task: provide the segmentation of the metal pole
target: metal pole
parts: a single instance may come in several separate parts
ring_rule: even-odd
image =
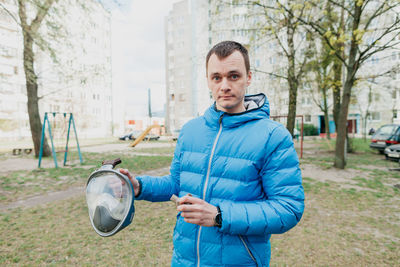
[[[49,121],[47,118],[48,126],[49,134],[51,142],[52,148],[52,152],[55,165],[55,168],[58,168],[57,159],[56,153],[55,151],[53,139],[51,131],[51,126]],[[52,114],[55,115],[55,113]]]
[[[64,157],[64,161],[63,165],[66,166],[67,159],[68,149],[69,137],[70,133],[70,129],[71,123],[72,113],[70,113],[70,115],[67,134],[66,144]]]
[[[38,168],[42,167],[41,166],[41,162],[43,153],[43,145],[45,133],[45,125],[47,118],[47,112],[45,112],[43,125],[42,126],[41,139],[39,155]]]
[[[301,115],[301,119],[302,123],[301,128],[301,149],[300,158],[303,158],[303,140],[304,142],[303,135],[303,131],[304,127],[303,118],[305,116]]]
[[[152,89],[148,88],[148,108],[149,122],[149,126],[153,125],[152,124],[152,117],[151,102],[151,90]]]
[[[70,118],[72,121],[73,126],[76,139],[77,147],[80,160],[81,165],[83,162],[82,156],[80,150],[79,142],[78,141],[78,137],[75,124],[73,117],[73,115],[71,112],[71,116]]]

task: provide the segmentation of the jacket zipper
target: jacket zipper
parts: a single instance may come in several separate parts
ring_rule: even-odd
[[[206,189],[207,189],[210,172],[212,160],[215,150],[215,148],[219,138],[222,131],[222,122],[223,114],[219,119],[219,123],[220,125],[219,130],[215,139],[213,145],[211,152],[207,171],[206,178],[203,189],[203,194],[202,199],[205,200],[206,194]],[[199,229],[197,237],[197,266],[199,267],[200,265],[200,254],[199,249],[200,241],[200,237],[202,226],[200,226]]]
[[[257,266],[258,266],[257,262],[254,256],[248,247],[246,243],[241,235],[239,235],[239,237],[241,240],[249,255],[255,263],[256,265]]]

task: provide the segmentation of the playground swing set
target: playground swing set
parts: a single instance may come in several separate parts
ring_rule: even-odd
[[[46,131],[46,124],[48,129],[48,135],[50,139],[51,143],[52,152],[54,163],[56,168],[58,168],[57,156],[56,153],[59,152],[64,152],[64,157],[63,166],[66,166],[68,154],[68,148],[71,128],[71,124],[74,131],[80,163],[82,164],[83,162],[79,144],[77,132],[73,115],[72,113],[60,112],[45,112],[41,135],[41,139],[39,155],[38,168],[40,168],[43,155],[43,145],[45,137]],[[54,144],[54,138],[61,140],[63,135],[64,137],[66,131],[66,139],[65,150],[61,150],[57,151]],[[58,124],[56,118],[56,117],[57,115],[62,116]],[[52,127],[54,131],[54,135],[56,134],[58,129],[59,136],[53,136]],[[53,119],[53,127],[50,122],[51,114]],[[56,125],[61,123],[61,127]],[[67,115],[69,115],[68,120]],[[68,126],[67,123],[67,119],[68,121]]]

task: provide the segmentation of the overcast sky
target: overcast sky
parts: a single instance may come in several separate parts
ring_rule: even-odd
[[[137,0],[131,0],[119,9],[112,10],[112,34],[113,86],[118,89],[118,94],[123,94],[125,101],[130,110],[127,110],[129,114],[133,113],[143,115],[147,115],[147,89],[151,87],[152,97],[152,111],[162,110],[165,102],[165,46],[164,35],[164,19],[172,8],[172,4],[180,0],[155,0],[151,1]]]

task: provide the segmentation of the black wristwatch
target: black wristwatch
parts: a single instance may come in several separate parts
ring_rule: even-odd
[[[221,228],[222,224],[222,218],[221,211],[218,205],[217,208],[218,212],[214,219],[214,226]]]

